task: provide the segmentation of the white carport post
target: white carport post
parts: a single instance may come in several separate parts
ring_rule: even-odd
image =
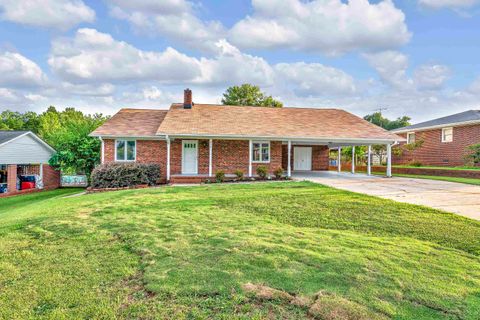
[[[354,174],[355,172],[355,146],[352,146],[352,158],[351,173]]]
[[[288,144],[288,153],[287,160],[288,158],[287,171],[287,176],[290,177],[291,177],[291,142],[289,139]]]
[[[337,162],[337,170],[340,174],[341,170],[341,147],[338,147]]]
[[[167,155],[166,172],[166,178],[168,182],[170,179],[170,139],[167,135],[166,139],[167,145]]]
[[[252,177],[252,140],[249,140],[249,159],[248,176],[251,177]]]
[[[213,140],[211,139],[209,139],[209,177],[213,176],[212,175],[212,158]]]
[[[367,175],[371,176],[371,145],[368,145],[367,162]]]
[[[44,189],[43,174],[44,176],[43,171],[43,163],[40,163],[39,166],[39,178],[41,182],[39,189]]]
[[[392,159],[391,154],[392,156],[391,144],[387,144],[387,161],[386,176],[388,177],[392,177]]]

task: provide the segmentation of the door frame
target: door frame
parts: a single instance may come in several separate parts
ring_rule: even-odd
[[[294,161],[293,168],[294,171],[312,171],[313,161],[313,148],[310,146],[294,146],[293,149],[293,157]],[[309,169],[301,170],[295,168],[295,164],[296,164],[298,158],[295,156],[296,152],[295,150],[298,148],[307,149],[311,150],[310,151],[310,167]]]
[[[198,140],[182,140],[182,151],[181,164],[182,168],[181,170],[182,174],[198,174],[198,159],[199,147]],[[185,144],[187,143],[193,143],[196,145],[195,164],[195,171],[193,172],[185,172]]]

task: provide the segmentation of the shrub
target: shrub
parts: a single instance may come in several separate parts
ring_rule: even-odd
[[[409,163],[410,166],[417,167],[421,167],[422,165],[423,164],[419,161],[413,161]]]
[[[478,144],[474,144],[467,147],[466,150],[468,153],[465,157],[467,164],[476,165],[480,164],[480,143]]]
[[[129,187],[148,184],[149,185],[155,185],[160,177],[160,166],[157,164],[122,163],[121,163],[111,163],[98,166],[93,170],[91,177],[91,184],[93,188],[114,188]]]
[[[244,177],[244,172],[241,170],[237,170],[234,172],[236,176],[239,180],[242,180]]]
[[[283,168],[279,167],[280,168],[277,168],[274,172],[275,177],[278,179],[282,178],[284,172]]]
[[[266,178],[268,173],[267,171],[267,167],[265,166],[259,166],[256,168],[256,172],[258,176],[262,179],[265,179]]]
[[[215,173],[216,181],[219,182],[223,182],[225,179],[225,172],[221,170],[220,170]]]

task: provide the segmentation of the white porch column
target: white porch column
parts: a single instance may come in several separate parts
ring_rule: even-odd
[[[392,153],[391,146],[392,148],[391,144],[387,144],[387,163],[386,176],[388,177],[392,177],[392,159],[391,155]]]
[[[341,170],[341,147],[338,147],[337,163],[337,170],[340,174]]]
[[[367,175],[371,175],[371,145],[368,145],[367,162]]]
[[[167,135],[166,142],[167,140],[167,156],[166,173],[166,178],[168,182],[170,179],[170,146],[170,139]]]
[[[212,158],[213,140],[211,139],[209,139],[209,175],[211,178],[212,174]]]
[[[40,163],[39,168],[39,173],[41,183],[40,186],[39,190],[40,189],[44,189],[44,185],[43,176],[44,176],[43,171],[43,163]]]
[[[354,174],[355,172],[355,146],[352,146],[352,158],[351,173]]]
[[[249,161],[248,176],[251,177],[252,175],[252,140],[249,140]]]
[[[288,144],[288,153],[287,160],[288,158],[287,171],[287,176],[290,177],[291,177],[291,142],[289,139]]]

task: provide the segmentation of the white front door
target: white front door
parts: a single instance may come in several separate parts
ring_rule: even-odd
[[[294,170],[305,171],[309,171],[313,168],[311,167],[312,161],[312,148],[310,147],[294,147]]]
[[[194,140],[183,140],[182,145],[182,174],[198,174],[197,158],[198,160],[198,141]]]

